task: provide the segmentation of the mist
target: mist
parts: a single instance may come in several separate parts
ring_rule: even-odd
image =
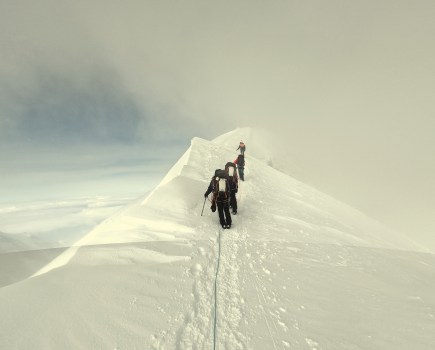
[[[121,149],[128,155],[134,147],[141,147],[148,157],[169,145],[174,159],[192,136],[211,138],[239,126],[259,127],[274,135],[277,153],[291,151],[304,175],[300,179],[352,205],[391,227],[435,249],[435,222],[432,215],[435,210],[434,113],[435,74],[434,69],[435,4],[431,1],[327,1],[230,2],[170,1],[73,1],[61,2],[44,0],[34,4],[3,0],[0,5],[0,41],[2,46],[0,65],[0,133],[2,152],[12,159],[24,154],[45,157],[32,151],[43,147],[95,151],[96,159],[107,146]]]

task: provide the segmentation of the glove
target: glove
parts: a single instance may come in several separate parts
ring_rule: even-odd
[[[204,193],[204,197],[207,198],[207,193]]]

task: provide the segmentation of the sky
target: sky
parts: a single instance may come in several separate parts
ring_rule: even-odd
[[[138,194],[152,189],[188,146],[192,136],[212,138],[240,126],[262,127],[276,136],[277,150],[290,150],[307,175],[303,180],[390,225],[426,241],[434,241],[435,182],[434,137],[435,48],[433,44],[435,5],[432,1],[277,1],[272,4],[258,1],[184,2],[154,1],[41,1],[37,2],[0,0],[0,148],[2,201],[9,202],[75,195]]]
[[[209,203],[202,214],[203,195],[216,164],[221,164],[234,154],[231,147],[245,130],[238,130],[213,141],[195,138],[190,147],[150,195],[142,198],[103,222],[69,249],[49,249],[0,254],[0,314],[8,316],[0,318],[0,349],[166,349],[309,350],[324,349],[407,350],[411,349],[432,350],[435,342],[435,257],[352,208],[272,167],[250,148],[249,165],[245,170],[245,181],[240,181],[237,195],[238,213],[232,216],[231,229],[221,229],[217,212],[211,212]],[[205,164],[201,161],[212,151],[213,155]],[[257,141],[265,149],[271,147],[268,143]]]

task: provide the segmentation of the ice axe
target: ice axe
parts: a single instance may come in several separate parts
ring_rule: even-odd
[[[205,197],[203,206],[201,214],[202,217],[204,209],[207,198],[208,197]]]

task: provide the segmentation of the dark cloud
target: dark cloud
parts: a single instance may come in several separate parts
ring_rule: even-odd
[[[19,137],[20,141],[32,143],[40,143],[57,145],[62,144],[93,143],[134,143],[140,137],[137,133],[145,119],[134,101],[121,89],[117,88],[116,81],[110,78],[110,74],[97,74],[93,72],[84,86],[80,86],[67,77],[59,76],[47,70],[39,70],[36,75],[34,88],[23,91],[18,91],[8,96],[9,103],[13,103],[16,111],[8,128],[1,131],[3,142],[8,138],[10,142]]]

